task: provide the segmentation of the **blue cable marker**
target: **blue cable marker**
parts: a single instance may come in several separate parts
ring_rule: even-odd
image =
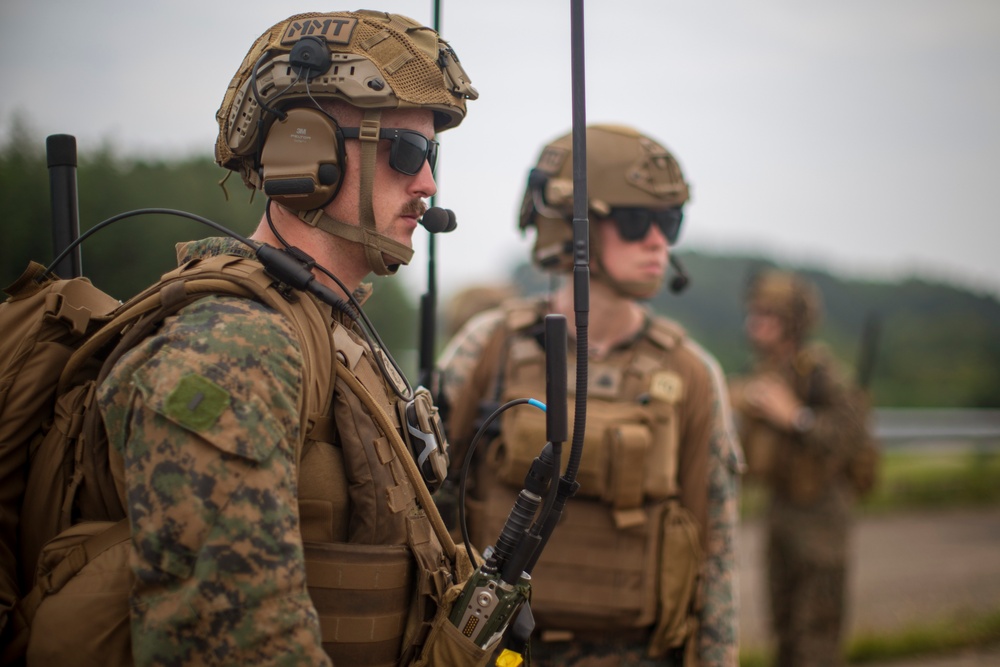
[[[543,403],[535,399],[528,399],[528,404],[536,407],[542,410],[543,412],[547,410],[546,405]]]

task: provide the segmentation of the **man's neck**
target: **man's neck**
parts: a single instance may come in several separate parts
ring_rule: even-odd
[[[591,282],[590,299],[590,316],[588,322],[588,346],[590,355],[598,358],[605,357],[614,347],[633,338],[642,330],[646,317],[646,310],[634,300],[620,296],[602,282]],[[573,287],[571,282],[567,281],[554,296],[552,302],[552,311],[566,316],[570,334],[575,336],[575,320],[573,306]]]
[[[296,214],[278,205],[271,205],[272,221],[286,243],[301,250],[340,279],[346,288],[352,292],[357,289],[369,272],[360,246],[348,247],[340,240],[299,220]],[[264,215],[250,239],[280,248],[285,246],[273,232]],[[337,283],[320,270],[314,268],[313,272],[318,282],[343,297],[348,297]]]

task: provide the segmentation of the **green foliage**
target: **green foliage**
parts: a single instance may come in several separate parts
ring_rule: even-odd
[[[80,153],[77,173],[80,233],[85,233],[104,219],[129,211],[144,208],[178,209],[206,217],[243,235],[253,232],[262,213],[263,201],[249,202],[249,193],[237,177],[229,181],[230,198],[228,202],[217,182],[227,174],[208,157],[196,157],[169,163],[121,158],[107,145],[92,153]],[[215,235],[219,233],[185,218],[165,215],[142,215],[121,221],[94,233],[82,246],[82,271],[97,285],[117,298],[127,298],[176,265],[174,246],[178,242]],[[34,138],[24,124],[16,124],[0,154],[0,200],[6,215],[7,242],[0,247],[0,281],[5,286],[14,281],[30,259],[48,264],[54,257],[51,242],[51,208],[44,140]]]

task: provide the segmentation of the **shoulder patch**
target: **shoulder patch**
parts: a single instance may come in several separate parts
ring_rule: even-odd
[[[520,331],[529,327],[541,321],[544,316],[545,307],[543,302],[539,300],[516,299],[510,301],[503,306],[506,312],[505,320],[507,328],[511,331]]]
[[[230,394],[212,381],[199,374],[188,374],[183,377],[175,388],[166,398],[164,405],[164,413],[179,423],[195,431],[204,431],[213,425],[229,404]]]
[[[682,399],[684,391],[683,381],[679,374],[673,371],[663,371],[653,374],[650,385],[650,393],[651,397],[665,402],[669,404],[674,404],[678,402]]]

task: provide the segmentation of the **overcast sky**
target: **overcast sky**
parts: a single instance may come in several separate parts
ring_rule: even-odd
[[[661,140],[678,158],[693,191],[679,250],[762,251],[780,260],[817,265],[845,275],[878,279],[915,274],[1000,294],[1000,4],[992,0],[877,0],[800,1],[592,0],[585,5],[588,121],[628,123]],[[255,38],[272,24],[297,12],[358,8],[253,0],[87,0],[4,0],[0,7],[0,128],[7,130],[12,113],[21,112],[39,134],[73,133],[84,151],[107,140],[125,152],[169,157],[211,151],[217,130],[214,117],[227,84]],[[460,228],[438,240],[438,277],[444,293],[469,283],[499,279],[528,252],[530,242],[516,231],[516,214],[527,172],[545,143],[571,129],[569,0],[442,0],[442,29],[480,93],[462,126],[442,135],[438,204],[456,210]],[[367,7],[403,13],[431,24],[431,0],[387,0]],[[418,292],[426,273],[426,236],[419,231],[415,261],[400,274]]]

